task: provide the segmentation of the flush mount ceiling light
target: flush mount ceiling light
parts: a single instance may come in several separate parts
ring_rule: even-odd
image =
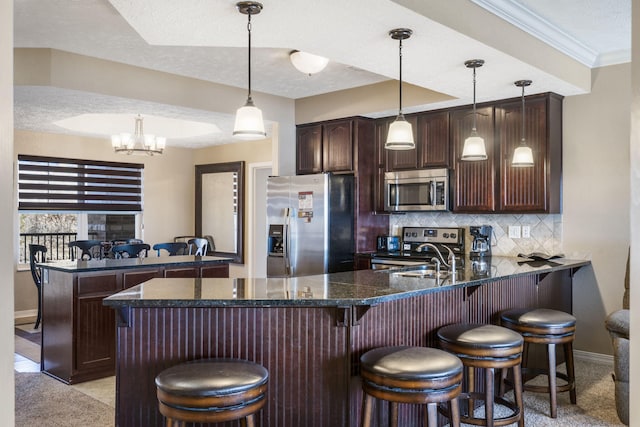
[[[151,156],[157,154],[162,154],[166,144],[166,138],[152,135],[149,134],[145,135],[143,129],[143,119],[141,115],[137,115],[135,119],[135,130],[133,135],[129,133],[124,133],[116,134],[111,136],[112,146],[115,152],[129,155],[134,154]]]
[[[410,123],[405,118],[402,111],[402,41],[409,38],[412,34],[412,30],[406,28],[392,29],[389,33],[392,39],[399,40],[399,112],[395,121],[390,125],[385,145],[385,149],[394,150],[409,150],[415,148],[412,127]]]
[[[473,161],[486,160],[487,157],[484,139],[478,135],[476,127],[476,118],[477,114],[476,109],[476,68],[480,67],[484,64],[484,60],[479,59],[469,60],[464,63],[467,68],[473,68],[473,127],[470,136],[465,140],[461,157],[461,160],[466,161]]]
[[[310,76],[323,70],[327,66],[329,59],[327,58],[300,51],[295,50],[290,53],[290,60],[294,67],[301,72]]]
[[[515,86],[522,88],[522,93],[521,100],[522,98],[521,129],[522,134],[520,144],[514,151],[511,165],[515,167],[530,167],[534,166],[534,163],[532,149],[526,144],[525,135],[525,98],[524,93],[525,87],[531,85],[532,81],[530,80],[520,80],[515,82],[514,81]]]
[[[248,36],[248,96],[245,105],[237,110],[234,129],[233,136],[239,139],[246,140],[262,139],[266,137],[266,133],[264,129],[264,124],[261,110],[254,105],[251,94],[251,16],[260,13],[263,8],[262,3],[246,1],[247,2],[238,2],[236,6],[239,12],[248,16],[248,22],[247,26]]]

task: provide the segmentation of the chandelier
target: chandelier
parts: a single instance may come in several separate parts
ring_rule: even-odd
[[[143,129],[143,119],[141,115],[137,115],[135,119],[135,131],[133,135],[129,133],[123,133],[112,135],[111,139],[113,148],[116,153],[126,154],[147,155],[151,156],[157,154],[162,154],[166,145],[166,138],[156,136],[149,134],[145,135]]]

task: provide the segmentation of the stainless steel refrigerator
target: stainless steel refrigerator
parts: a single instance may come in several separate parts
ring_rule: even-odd
[[[267,214],[268,234],[267,277],[293,277],[353,270],[354,252],[354,177],[350,175],[334,175],[325,173],[312,175],[269,177],[267,183]]]

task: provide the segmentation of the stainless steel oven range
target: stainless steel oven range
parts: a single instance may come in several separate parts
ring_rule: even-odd
[[[441,253],[445,260],[448,258],[449,249],[454,253],[456,260],[456,268],[462,268],[465,251],[465,229],[450,227],[403,227],[401,251],[389,252],[378,252],[372,258],[372,269],[381,269],[402,268],[431,262],[431,258],[438,257],[436,249]]]

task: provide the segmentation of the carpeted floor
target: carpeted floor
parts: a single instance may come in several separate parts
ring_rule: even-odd
[[[115,425],[115,414],[113,408],[41,373],[21,373],[15,372],[16,388],[16,406],[15,411],[16,427],[52,427],[63,426],[92,427],[111,426]]]

